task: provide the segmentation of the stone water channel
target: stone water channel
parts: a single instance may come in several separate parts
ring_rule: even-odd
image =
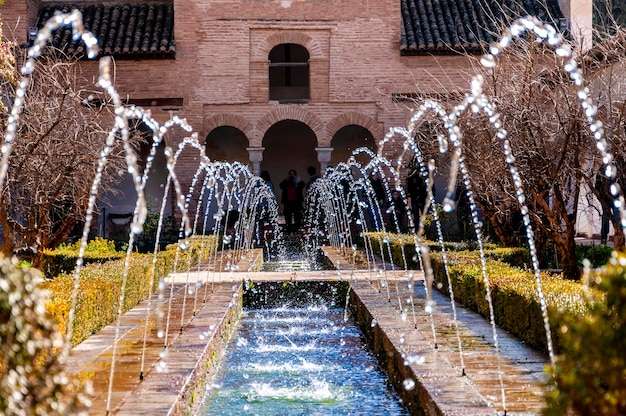
[[[293,303],[288,295],[275,306],[259,305],[259,309],[248,305],[255,294],[248,290],[244,296],[244,309],[234,339],[229,343],[214,382],[207,391],[203,404],[197,414],[201,416],[246,415],[274,415],[291,416],[310,415],[339,416],[360,414],[369,415],[408,416],[408,411],[401,403],[398,396],[365,343],[359,330],[350,319],[346,319],[343,306],[348,282],[297,282],[289,285],[311,295],[305,304]],[[329,304],[315,293],[317,288],[344,295],[337,297],[337,302]],[[276,292],[282,288],[281,282],[266,283],[256,293],[262,300],[265,290]]]
[[[231,272],[220,272],[201,266],[189,272],[171,275],[168,282],[173,284],[171,322],[169,329],[165,372],[156,370],[164,352],[162,343],[149,342],[146,346],[144,378],[140,379],[140,366],[146,308],[154,308],[155,299],[144,302],[121,317],[114,379],[110,382],[111,353],[115,331],[113,324],[72,349],[69,371],[83,378],[90,378],[95,389],[91,415],[107,414],[128,415],[163,414],[184,415],[197,413],[207,388],[211,383],[220,360],[237,325],[242,309],[243,282],[280,282],[280,286],[292,286],[302,282],[348,282],[348,309],[389,380],[412,415],[538,415],[543,407],[545,367],[549,362],[548,357],[530,349],[503,331],[498,331],[501,354],[497,355],[491,339],[491,327],[482,317],[457,307],[457,323],[453,321],[449,299],[434,293],[435,306],[432,316],[426,313],[423,280],[418,279],[414,293],[417,329],[412,318],[400,314],[394,298],[407,299],[408,293],[405,270],[384,270],[390,292],[379,283],[379,276],[370,270],[357,270],[333,248],[328,247],[323,250],[340,269],[333,271],[250,272],[253,264],[260,264],[261,250],[248,253]],[[210,295],[205,303],[190,307],[185,295],[187,282],[195,282],[197,272],[208,277],[206,290]],[[462,371],[458,349],[457,326],[462,343],[465,376]],[[156,333],[156,323],[150,323],[151,330]],[[220,262],[214,262],[212,268],[216,269]],[[437,335],[433,339],[433,326]]]

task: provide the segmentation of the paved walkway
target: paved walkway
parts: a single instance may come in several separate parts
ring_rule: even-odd
[[[171,314],[168,330],[168,348],[164,350],[165,338],[156,337],[160,329],[153,312],[149,316],[146,354],[142,357],[147,310],[154,310],[156,299],[144,302],[121,318],[119,322],[104,329],[73,349],[71,357],[71,371],[93,380],[95,393],[94,405],[89,414],[185,414],[196,404],[203,393],[190,387],[211,372],[217,353],[228,340],[227,333],[236,318],[235,313],[242,281],[327,280],[348,280],[354,293],[371,313],[373,327],[377,325],[408,363],[407,384],[413,378],[430,398],[431,408],[425,410],[427,414],[465,415],[502,414],[538,414],[543,406],[544,367],[548,362],[547,357],[528,348],[502,330],[498,330],[500,354],[496,354],[491,326],[480,316],[457,307],[457,321],[453,320],[449,299],[437,292],[433,292],[434,310],[432,315],[425,313],[425,292],[421,272],[415,272],[415,289],[408,291],[406,272],[402,270],[355,270],[353,265],[332,249],[326,249],[327,253],[335,263],[339,262],[340,270],[321,272],[253,272],[251,266],[257,263],[259,253],[242,256],[227,253],[228,258],[214,260],[189,272],[170,275],[163,305],[171,305]],[[110,379],[112,356],[116,358],[113,384]],[[118,344],[114,355],[113,345],[117,333]],[[415,315],[410,305],[412,300],[415,306]],[[144,360],[142,380],[141,367]]]

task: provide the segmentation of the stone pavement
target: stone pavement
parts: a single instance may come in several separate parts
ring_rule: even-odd
[[[339,253],[327,247],[326,252],[340,269],[336,271],[314,272],[253,272],[259,253],[227,253],[225,259],[215,259],[189,272],[170,275],[163,305],[172,311],[166,339],[157,337],[158,330],[166,328],[150,313],[147,326],[145,318],[148,310],[154,311],[156,299],[144,302],[126,314],[116,323],[102,330],[72,350],[70,372],[93,382],[95,394],[91,414],[128,414],[188,414],[194,412],[234,328],[241,305],[242,281],[347,280],[351,287],[349,306],[354,317],[393,383],[399,386],[400,393],[412,414],[467,415],[539,414],[543,405],[544,367],[548,362],[547,357],[534,351],[501,330],[497,330],[500,354],[496,354],[491,326],[482,317],[456,306],[457,320],[453,320],[449,299],[435,291],[432,295],[434,310],[432,314],[425,313],[425,291],[421,273],[414,270],[415,288],[409,291],[405,270],[359,270]],[[142,352],[146,327],[149,334],[143,359]],[[113,379],[110,375],[113,355],[115,359]],[[119,339],[114,354],[113,339]]]
[[[369,345],[379,357],[387,356],[389,362],[383,365],[391,376],[392,383],[406,387],[406,383],[416,382],[414,391],[405,391],[401,396],[406,403],[419,402],[421,408],[428,409],[425,414],[466,415],[488,415],[505,414],[539,414],[542,408],[545,376],[544,368],[548,361],[547,357],[530,349],[502,330],[497,330],[499,345],[499,355],[495,351],[491,326],[479,315],[457,307],[457,322],[452,319],[450,299],[437,292],[433,292],[434,311],[431,315],[425,311],[425,291],[421,282],[416,289],[419,296],[414,297],[415,317],[407,300],[409,291],[402,292],[403,284],[399,285],[400,296],[405,308],[401,314],[398,300],[386,301],[374,285],[361,281],[351,283],[351,290],[366,310],[366,322],[359,325],[369,340]],[[382,342],[389,342],[397,352],[394,357],[390,356],[388,346],[377,348]],[[368,334],[369,328],[373,319],[376,323],[374,327],[380,334]],[[357,323],[364,312],[356,311]]]
[[[94,393],[89,415],[147,415],[186,414],[193,401],[204,396],[204,384],[198,379],[208,377],[217,365],[215,351],[221,352],[228,341],[239,312],[237,307],[238,285],[227,283],[216,284],[208,291],[206,301],[197,302],[195,310],[192,296],[184,296],[189,293],[187,285],[175,283],[163,303],[164,310],[169,311],[170,319],[158,325],[155,315],[156,296],[126,313],[115,323],[108,326],[72,349],[67,372],[92,381]],[[167,330],[168,337],[158,337],[158,329]],[[114,339],[119,340],[114,351]],[[111,373],[112,362],[115,369]],[[145,317],[149,316],[147,326]],[[144,337],[147,329],[148,336]]]

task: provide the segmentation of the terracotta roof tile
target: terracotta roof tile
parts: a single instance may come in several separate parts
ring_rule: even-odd
[[[543,21],[553,24],[563,33],[567,28],[557,0],[400,0],[400,8],[403,21],[400,50],[403,55],[471,53],[482,53],[487,46],[498,38],[503,24],[507,24],[516,18],[527,15],[532,15]]]
[[[82,12],[85,29],[91,31],[97,37],[101,55],[113,55],[119,58],[171,58],[175,56],[176,44],[173,38],[174,10],[172,2],[154,2],[141,4],[116,4],[112,5],[94,4],[69,4],[63,5],[53,4],[40,8],[38,19],[38,28],[43,27],[47,20],[57,12],[68,13],[77,8]],[[73,40],[69,27],[55,32],[51,44],[55,47],[62,50],[67,54],[81,56],[85,55],[85,49],[84,42]]]

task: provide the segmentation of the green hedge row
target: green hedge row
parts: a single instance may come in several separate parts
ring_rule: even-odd
[[[387,261],[391,260],[397,266],[404,267],[405,263],[407,269],[419,269],[420,265],[415,249],[415,241],[413,235],[402,234],[380,233],[372,232],[363,234],[370,241],[375,255],[383,258]],[[531,262],[529,252],[526,248],[503,248],[491,243],[486,243],[483,248],[486,258],[501,261],[510,265],[522,268],[530,268]],[[457,253],[465,253],[472,258],[475,258],[478,248],[477,242],[444,242],[445,253],[454,252],[457,256],[461,256]],[[422,243],[428,246],[430,253],[441,252],[442,248],[440,243],[427,240],[423,240]]]
[[[486,263],[486,273],[489,283],[495,323],[532,347],[547,352],[547,338],[536,279],[533,272],[508,265],[501,261],[488,259]],[[490,319],[483,268],[477,252],[473,257],[464,251],[458,258],[453,252],[447,255],[447,267],[455,299],[460,305],[477,312],[487,319]],[[553,344],[556,353],[563,349],[560,337],[560,326],[555,318],[557,311],[578,316],[588,313],[585,303],[585,289],[580,283],[565,279],[559,275],[541,273],[541,285],[548,312]],[[431,253],[431,264],[433,268],[435,283],[442,292],[449,294],[449,286],[441,253]]]
[[[63,244],[55,250],[44,250],[42,257],[42,262],[40,269],[46,278],[51,278],[64,273],[71,273],[75,268],[78,258],[80,246],[80,241],[70,245]],[[122,258],[125,256],[125,252],[117,251],[113,241],[100,238],[96,238],[87,244],[83,258],[83,264],[97,263],[101,263]]]
[[[508,331],[536,349],[547,351],[547,339],[535,275],[530,269],[530,258],[527,248],[499,248],[492,244],[486,244],[483,251],[485,256],[487,275],[489,281],[495,321],[498,326]],[[479,313],[487,319],[490,317],[482,266],[479,251],[469,250],[470,246],[463,243],[445,243],[445,252],[448,269],[456,303]],[[542,273],[541,278],[542,291],[545,297],[549,316],[556,316],[556,310],[579,316],[587,311],[584,300],[585,290],[580,283],[566,280],[557,275]],[[401,235],[369,233],[375,254],[384,249],[384,255],[388,257],[390,252],[394,264],[403,265],[402,251],[404,251],[408,269],[419,269],[419,263],[415,252],[413,236]],[[440,243],[423,241],[428,246],[436,285],[443,292],[449,295],[448,284]],[[555,319],[550,320],[553,344],[556,351],[561,351],[560,332]]]
[[[124,252],[124,258],[104,262],[85,265],[80,273],[72,337],[72,344],[76,345],[116,319],[118,310],[126,258]],[[187,249],[177,252],[177,244],[169,245],[166,250],[158,253],[155,260],[152,254],[132,253],[130,260],[124,295],[123,313],[127,311],[156,291],[160,278],[173,272],[184,271],[201,261],[209,258],[217,249],[218,239],[212,236],[202,238],[198,237],[190,239]],[[56,317],[61,332],[66,334],[74,282],[74,273],[64,273],[56,276],[43,284],[43,288],[49,292],[49,299],[46,305],[48,312]],[[176,262],[177,270],[173,270]]]

